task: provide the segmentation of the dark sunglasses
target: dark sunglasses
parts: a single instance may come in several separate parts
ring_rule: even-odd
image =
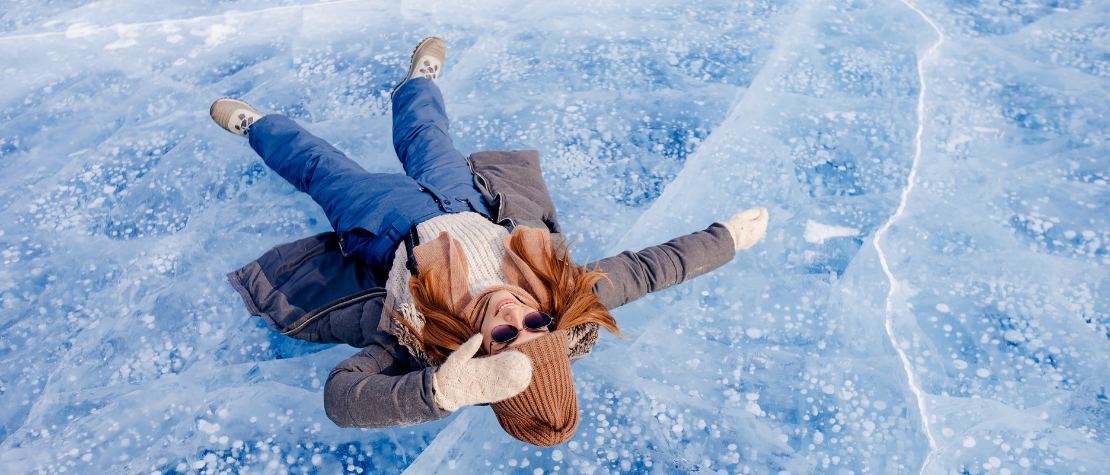
[[[542,330],[551,325],[553,320],[551,316],[544,312],[535,311],[525,315],[523,319],[523,323],[526,330],[533,331]],[[494,327],[491,332],[491,353],[493,343],[502,344],[509,343],[518,337],[521,331],[515,327],[507,324]]]

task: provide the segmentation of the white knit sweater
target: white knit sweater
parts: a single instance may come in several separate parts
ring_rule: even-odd
[[[472,297],[491,287],[498,285],[509,285],[501,267],[506,250],[505,240],[510,234],[507,229],[474,212],[464,212],[439,216],[418,224],[416,229],[421,243],[436,239],[443,231],[460,243],[468,264],[468,286]],[[408,285],[411,275],[406,266],[408,256],[405,246],[401,244],[396,251],[385,287],[387,294],[382,316],[383,328],[393,334],[421,360],[427,361],[427,357],[420,351],[415,336],[402,326],[393,324],[394,318],[389,313],[391,309],[399,314],[418,331],[423,330],[424,318],[417,309]],[[585,324],[568,329],[568,342],[571,360],[574,361],[589,353],[599,336],[599,326],[595,324]]]
[[[495,285],[508,285],[502,269],[502,263],[505,252],[505,238],[510,235],[507,229],[491,222],[480,214],[473,212],[464,212],[452,214],[442,215],[418,224],[417,229],[420,242],[429,242],[437,238],[441,232],[445,232],[460,243],[468,264],[468,285],[472,297],[476,296],[482,291]],[[408,257],[405,246],[398,246],[386,284],[387,296],[386,306],[398,310],[408,318],[407,310],[416,311],[408,284],[411,274],[405,265]]]

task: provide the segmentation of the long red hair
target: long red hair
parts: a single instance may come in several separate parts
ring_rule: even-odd
[[[514,232],[508,240],[508,250],[520,257],[549,291],[549,299],[538,299],[540,310],[552,316],[554,330],[567,329],[586,323],[596,323],[622,338],[626,338],[620,331],[614,319],[592,290],[597,283],[608,278],[604,273],[575,264],[569,257],[569,244],[564,242],[555,247],[549,242],[538,258],[543,262],[537,262],[533,252],[527,252],[522,234]],[[434,269],[420,270],[419,275],[411,278],[409,285],[416,307],[424,317],[423,331],[418,331],[401,316],[394,312],[390,313],[415,335],[423,350],[435,364],[440,364],[455,350],[475,333],[462,317],[451,313],[446,292],[441,290],[446,276]]]

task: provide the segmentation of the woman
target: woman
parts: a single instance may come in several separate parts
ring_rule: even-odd
[[[262,114],[240,100],[220,99],[209,111],[219,126],[244,137],[270,167],[321,205],[335,231],[279,246],[228,277],[252,314],[262,316],[271,328],[291,337],[321,343],[344,343],[364,349],[332,370],[324,390],[327,415],[341,427],[385,427],[416,424],[439,419],[464,406],[490,404],[506,432],[525,442],[547,447],[568,441],[578,426],[578,408],[569,364],[589,353],[599,336],[599,326],[621,335],[608,310],[718,268],[762,238],[767,224],[766,209],[751,209],[706,229],[635,253],[627,252],[599,261],[592,270],[572,263],[561,236],[555,210],[540,173],[536,151],[481,152],[465,157],[451,145],[443,99],[435,83],[442,71],[446,48],[439,38],[427,38],[413,52],[409,73],[393,92],[393,143],[407,175],[370,173],[286,117]]]

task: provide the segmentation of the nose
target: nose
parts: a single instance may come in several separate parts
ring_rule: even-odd
[[[522,306],[518,305],[510,308],[507,315],[505,317],[507,323],[515,327],[519,330],[525,329],[523,320],[526,315],[532,311],[532,310]]]

